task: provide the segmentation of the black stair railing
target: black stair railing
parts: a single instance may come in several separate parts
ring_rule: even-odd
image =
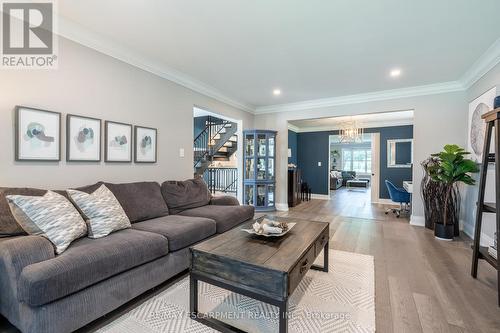
[[[216,119],[215,121],[212,117],[208,117],[204,130],[195,138],[194,143],[194,168],[208,156],[212,154],[210,144],[215,138],[226,126],[226,125],[232,123],[225,120]]]
[[[209,168],[204,171],[203,177],[208,186],[211,193],[219,192],[228,193],[237,193],[237,188],[238,172],[237,168]]]

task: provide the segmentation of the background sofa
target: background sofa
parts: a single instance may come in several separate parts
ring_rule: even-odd
[[[141,294],[189,268],[189,247],[203,240],[226,231],[254,217],[254,208],[250,206],[240,206],[237,200],[231,197],[212,197],[201,178],[182,182],[168,181],[160,185],[155,182],[147,182],[120,184],[104,183],[111,190],[132,222],[131,228],[115,232],[103,238],[95,239],[84,237],[74,241],[66,251],[59,255],[55,254],[53,245],[44,237],[23,235],[23,230],[16,226],[5,198],[8,194],[43,195],[47,191],[38,189],[0,188],[0,231],[3,236],[0,240],[0,313],[23,332],[52,333],[73,331],[108,313]],[[103,184],[101,182],[78,189],[90,193]]]

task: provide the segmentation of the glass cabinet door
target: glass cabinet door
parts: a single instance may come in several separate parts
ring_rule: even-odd
[[[247,205],[254,205],[254,185],[245,185],[245,200],[244,204]]]
[[[254,158],[246,158],[245,161],[245,178],[248,179],[254,179],[255,175],[255,171]]]
[[[268,206],[274,206],[275,204],[274,194],[275,190],[275,186],[273,185],[268,185],[267,189],[268,195],[267,194],[268,200]]]
[[[257,134],[257,142],[258,156],[261,157],[266,157],[267,153],[267,141],[266,134]]]
[[[256,200],[256,206],[259,207],[266,207],[266,185],[257,185]]]
[[[254,153],[255,145],[254,135],[252,134],[247,134],[245,137],[245,153],[247,157],[253,157]]]
[[[273,135],[269,135],[269,138],[268,143],[269,147],[268,152],[269,152],[268,156],[270,157],[274,157],[275,155],[275,137]]]
[[[267,178],[269,180],[274,180],[275,177],[274,172],[274,158],[268,158],[267,163],[268,163],[268,167]]]

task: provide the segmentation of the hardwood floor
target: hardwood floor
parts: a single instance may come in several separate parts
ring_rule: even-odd
[[[328,200],[313,200],[301,204],[287,212],[276,213],[277,215],[298,217],[306,219],[330,222],[331,234],[330,248],[347,251],[373,255],[375,259],[376,303],[376,320],[377,332],[451,332],[500,332],[500,309],[497,304],[496,295],[496,273],[490,265],[481,262],[477,281],[470,276],[470,270],[472,251],[470,247],[471,241],[468,237],[464,236],[452,242],[436,241],[431,230],[409,225],[408,220],[403,218],[397,219],[391,214],[385,215],[383,206],[366,207],[359,203],[337,199]],[[360,218],[360,216],[371,215],[372,219]],[[339,192],[341,196],[349,194]]]
[[[470,247],[471,241],[466,235],[452,242],[436,241],[431,230],[410,226],[406,217],[398,219],[392,214],[384,215],[384,205],[371,205],[361,193],[356,191],[336,192],[330,200],[314,200],[302,203],[289,211],[276,213],[278,215],[330,222],[331,236],[330,247],[334,249],[373,255],[375,259],[376,305],[376,320],[377,332],[387,333],[414,332],[483,333],[500,332],[500,309],[496,302],[496,273],[490,265],[480,262],[477,281],[470,276],[470,270],[472,251]],[[80,332],[94,331],[135,307],[152,296],[171,286],[171,280],[148,294],[144,295],[103,318],[80,330]],[[0,332],[13,332],[17,331],[0,317]]]

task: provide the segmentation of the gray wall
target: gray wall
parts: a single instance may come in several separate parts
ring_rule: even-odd
[[[257,115],[255,119],[255,127],[278,130],[277,143],[278,154],[277,163],[277,207],[286,209],[287,197],[286,185],[287,177],[287,159],[288,121],[306,119],[393,111],[414,110],[414,162],[413,175],[414,187],[418,190],[422,177],[422,171],[419,164],[432,153],[439,152],[446,143],[455,143],[462,146],[466,145],[466,123],[467,105],[465,92],[456,92],[396,99],[317,108],[300,111],[288,111]],[[420,195],[412,195],[413,207],[412,223],[423,225],[423,207]]]
[[[185,179],[193,176],[193,106],[196,105],[228,117],[243,120],[243,128],[253,128],[253,115],[234,108],[169,81],[63,38],[59,38],[59,68],[55,70],[1,70],[0,79],[0,140],[2,144],[0,163],[0,186],[28,186],[58,188],[87,184],[100,180],[120,182],[147,180],[162,181],[168,179]],[[152,165],[93,163],[68,163],[63,160],[59,163],[25,162],[14,162],[14,105],[24,105],[63,113],[63,135],[65,127],[65,114],[70,113],[158,128],[158,163]],[[185,157],[179,157],[179,148],[185,148]],[[62,135],[63,159],[65,158],[65,139]]]
[[[464,229],[472,238],[473,236],[475,221],[475,210],[478,192],[478,184],[472,187],[470,186],[465,187],[463,197],[464,203],[462,212],[462,216],[464,224]],[[497,85],[497,95],[500,95],[500,64],[498,64],[472,86],[467,92],[467,104],[479,96],[493,87]],[[483,214],[482,241],[485,245],[491,243],[496,228],[495,225],[495,214]],[[494,184],[495,180],[494,169],[491,164],[488,170],[486,192],[485,197],[486,201],[495,202],[495,191]],[[474,177],[478,180],[479,176],[477,173]],[[463,134],[467,137],[467,131]],[[465,115],[466,119],[467,122],[467,115]]]

